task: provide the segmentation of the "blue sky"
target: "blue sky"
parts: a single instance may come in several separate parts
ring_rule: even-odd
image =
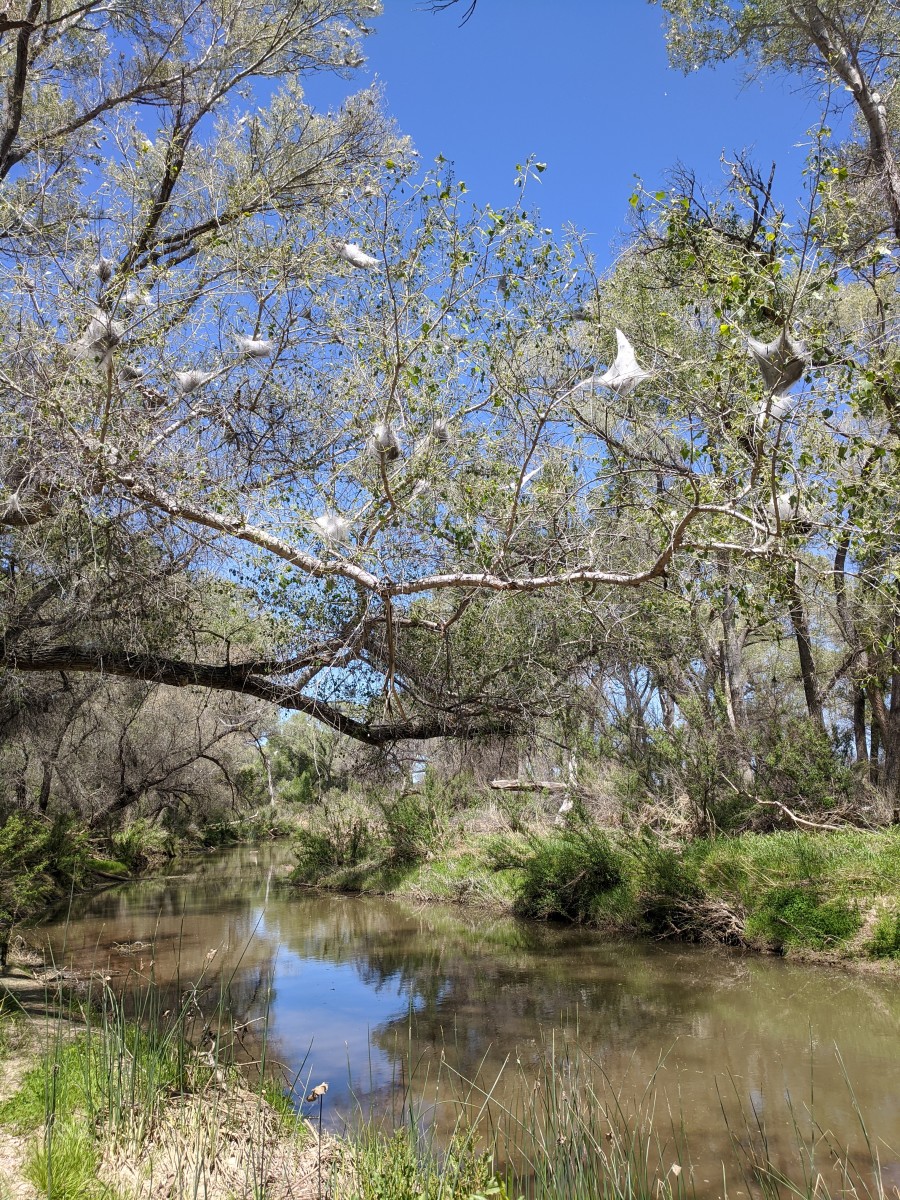
[[[819,116],[815,98],[799,92],[794,82],[768,78],[764,85],[744,82],[742,66],[735,64],[685,75],[668,68],[661,9],[642,0],[480,0],[472,19],[460,28],[466,0],[439,15],[425,11],[424,0],[385,0],[385,15],[372,21],[375,32],[362,43],[368,61],[357,77],[362,84],[377,77],[384,85],[389,109],[428,163],[440,152],[453,161],[476,202],[509,203],[514,199],[515,164],[532,153],[549,166],[531,197],[540,204],[543,222],[556,230],[569,221],[595,235],[594,248],[602,260],[624,222],[636,173],[655,188],[667,167],[680,160],[709,182],[718,178],[720,154],[751,147],[762,162],[779,164],[781,198],[790,206],[800,193],[806,130]],[[308,91],[313,103],[333,102],[349,88],[345,81],[310,80]]]

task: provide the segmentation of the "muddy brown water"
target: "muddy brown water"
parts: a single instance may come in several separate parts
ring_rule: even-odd
[[[282,882],[291,860],[287,846],[240,848],[194,860],[164,876],[123,885],[76,901],[40,928],[58,964],[109,975],[112,987],[135,990],[154,977],[165,1007],[193,991],[205,1014],[226,1011],[228,1023],[241,1025],[242,1054],[252,1060],[261,1056],[264,1033],[270,1059],[279,1061],[300,1095],[324,1079],[330,1083],[324,1118],[332,1128],[370,1111],[397,1117],[411,1095],[441,1133],[451,1126],[462,1096],[476,1112],[482,1096],[462,1079],[493,1093],[495,1106],[521,1112],[542,1086],[547,1061],[555,1058],[568,1103],[585,1103],[587,1077],[605,1079],[627,1110],[649,1103],[645,1089],[652,1076],[658,1130],[684,1125],[701,1193],[715,1188],[716,1165],[735,1156],[721,1106],[740,1133],[739,1107],[765,1124],[771,1157],[796,1171],[794,1120],[805,1137],[813,1123],[864,1162],[869,1157],[858,1116],[861,1111],[890,1187],[900,1184],[900,992],[897,980],[787,962],[776,958],[663,944],[617,943],[575,928],[522,922],[452,907],[298,891]],[[835,1177],[823,1142],[816,1166]]]

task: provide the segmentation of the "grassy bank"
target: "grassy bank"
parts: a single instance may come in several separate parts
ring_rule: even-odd
[[[464,822],[446,818],[443,829],[429,834],[428,820],[418,823],[426,834],[400,840],[372,818],[363,831],[363,816],[351,813],[304,830],[298,837],[295,882],[330,888],[482,905],[537,919],[558,919],[597,927],[616,935],[664,937],[850,962],[880,963],[886,969],[900,968],[900,829],[754,833],[670,845],[649,831],[604,830],[586,821],[569,828],[466,833]],[[412,814],[407,832],[417,827]]]
[[[181,1010],[161,1013],[152,987],[138,1003],[137,1019],[125,1020],[123,1001],[100,984],[93,995],[78,999],[64,990],[48,991],[45,1013],[17,1009],[13,992],[0,1001],[0,1198],[45,1196],[52,1200],[195,1200],[235,1200],[239,1197],[304,1200],[318,1195],[319,1170],[329,1171],[337,1148],[331,1139],[319,1140],[315,1130],[295,1109],[280,1086],[268,1079],[252,1088],[235,1065],[229,1029],[216,1020],[200,1020],[190,989]]]

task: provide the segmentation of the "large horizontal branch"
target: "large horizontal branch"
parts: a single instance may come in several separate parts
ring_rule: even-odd
[[[382,597],[422,594],[435,590],[450,588],[504,592],[531,592],[579,584],[600,584],[627,587],[637,587],[665,574],[691,523],[705,511],[723,512],[721,508],[695,504],[686,511],[652,564],[644,570],[632,573],[602,571],[586,565],[556,574],[537,576],[504,576],[489,572],[453,572],[398,581],[382,579],[347,559],[339,558],[322,560],[239,518],[232,518],[185,503],[151,484],[125,472],[116,478],[139,502],[179,519],[217,531],[260,548],[318,578],[337,576],[343,577]]]
[[[194,686],[235,693],[304,714],[355,740],[374,746],[406,740],[423,740],[440,737],[463,738],[511,732],[509,722],[460,714],[437,713],[427,718],[409,718],[373,724],[350,716],[333,705],[305,694],[299,688],[262,677],[249,671],[247,665],[216,665],[178,660],[157,655],[103,650],[89,646],[60,645],[30,650],[0,645],[0,662],[9,669],[24,672],[48,672],[69,671],[113,676],[176,687]]]

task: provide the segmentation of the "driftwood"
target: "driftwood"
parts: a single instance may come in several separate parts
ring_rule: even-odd
[[[558,781],[537,781],[513,779],[497,779],[490,782],[491,789],[507,791],[541,791],[555,793],[561,793],[573,790],[570,784]]]

